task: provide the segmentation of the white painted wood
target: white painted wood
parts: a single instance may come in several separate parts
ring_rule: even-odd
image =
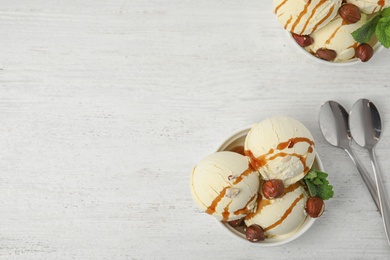
[[[2,1],[0,8],[0,204],[0,256],[5,259],[305,259],[388,259],[390,255],[380,217],[362,180],[344,152],[327,144],[320,132],[317,122],[320,105],[328,99],[338,100],[349,109],[357,98],[366,97],[372,99],[381,111],[384,125],[383,137],[376,149],[386,188],[390,192],[389,160],[390,148],[389,62],[390,54],[386,49],[368,63],[350,67],[325,66],[306,59],[290,43],[273,15],[271,1],[191,0],[69,1]],[[317,149],[334,185],[335,198],[327,203],[327,211],[304,236],[285,246],[267,249],[235,240],[219,227],[211,217],[198,211],[191,198],[189,183],[191,168],[206,155],[213,152],[227,136],[239,129],[275,114],[294,116],[308,126],[316,140]],[[363,162],[369,167],[367,153],[356,147]]]

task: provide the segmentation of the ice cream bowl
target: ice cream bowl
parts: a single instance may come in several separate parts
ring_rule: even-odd
[[[302,47],[297,43],[293,37],[291,32],[287,31],[286,32],[287,37],[289,42],[290,40],[294,46],[295,49],[298,49],[298,52],[302,53],[302,55],[307,57],[308,60],[312,60],[317,63],[332,66],[347,66],[356,65],[364,63],[368,63],[367,62],[363,62],[357,58],[355,57],[346,61],[337,61],[339,62],[329,61],[325,60],[318,57],[314,54],[308,51],[303,47]],[[383,50],[384,48],[376,39],[372,39],[374,40],[369,44],[373,47],[374,53],[372,59],[375,59],[379,52]]]
[[[268,237],[263,241],[254,243],[257,245],[264,247],[271,247],[283,245],[292,241],[303,235],[315,222],[315,218],[311,218],[310,216],[306,216],[302,224],[298,227],[292,232],[285,235],[273,237]],[[229,137],[218,147],[217,151],[233,151],[241,153],[244,151],[243,148],[246,137],[251,127],[247,127],[235,133]],[[246,238],[245,233],[245,226],[233,227],[226,222],[217,221],[226,231],[234,237],[243,241],[250,243]],[[317,153],[316,153],[314,162],[313,167],[318,170],[323,171],[323,165]]]

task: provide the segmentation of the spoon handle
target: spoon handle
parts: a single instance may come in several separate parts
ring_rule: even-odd
[[[385,188],[384,188],[381,176],[376,160],[375,151],[374,153],[374,148],[368,150],[372,165],[376,183],[378,191],[378,194],[382,216],[383,221],[386,235],[389,243],[390,245],[390,208],[388,203],[388,199]]]
[[[352,150],[350,146],[346,146],[345,150],[348,154],[353,162],[357,168],[369,191],[380,213],[382,212],[381,210],[380,203],[378,195],[378,192],[375,183],[369,175],[366,170],[360,162]]]

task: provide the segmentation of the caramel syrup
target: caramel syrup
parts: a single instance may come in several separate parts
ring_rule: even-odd
[[[311,0],[308,0],[308,1],[305,5],[303,10],[302,10],[292,26],[290,31],[294,31],[296,26],[297,26],[304,15],[306,14],[311,3]]]
[[[306,21],[306,22],[301,32],[300,33],[300,34],[304,34],[303,33],[306,29],[306,28],[310,22],[312,18],[316,12],[318,8],[326,2],[326,0],[323,0],[319,2],[318,3],[313,9],[311,14]]]
[[[267,162],[275,159],[279,157],[292,156],[297,157],[301,162],[304,167],[304,174],[306,174],[310,169],[306,164],[306,158],[302,155],[295,153],[288,154],[288,153],[283,152],[277,153],[268,158],[267,157],[272,154],[274,153],[274,149],[270,149],[269,152],[258,157],[255,157],[251,151],[249,150],[245,150],[245,155],[249,157],[251,165],[252,165],[254,169],[258,169],[267,164]],[[312,153],[313,151],[314,142],[307,138],[303,137],[297,137],[287,140],[286,142],[282,142],[277,145],[276,149],[278,150],[282,150],[286,148],[293,148],[295,144],[303,142],[307,143],[309,145],[307,151],[307,153]]]
[[[227,189],[231,187],[226,187],[224,188],[223,188],[219,195],[213,200],[210,206],[206,209],[206,213],[210,214],[211,216],[214,212],[215,214],[216,208],[218,204],[222,199],[225,196],[226,192]]]
[[[310,33],[312,33],[325,21],[330,17],[333,12],[334,8],[334,6],[332,6],[328,13],[327,14],[327,15],[322,18],[314,27]]]
[[[286,4],[288,0],[285,0],[277,6],[274,11],[275,15],[278,11],[280,7],[281,8],[284,4]]]
[[[297,198],[296,198],[292,204],[290,206],[285,212],[281,218],[277,221],[271,225],[265,228],[264,227],[264,231],[267,231],[276,227],[282,223],[291,213],[296,205],[300,200],[304,198],[304,195],[302,194]]]

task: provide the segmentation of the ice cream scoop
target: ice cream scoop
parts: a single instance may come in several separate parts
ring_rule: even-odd
[[[196,165],[193,169],[191,177],[191,190],[194,200],[200,209],[222,221],[230,221],[242,218],[255,210],[257,203],[257,199],[260,180],[258,172],[253,169],[250,164],[247,157],[237,153],[228,151],[223,151],[209,155]]]
[[[294,232],[301,227],[307,216],[305,212],[305,207],[308,195],[302,184],[297,182],[287,188],[284,194],[281,198],[269,200],[259,194],[257,210],[249,215],[245,218],[245,224],[248,226],[255,224],[261,226],[265,232],[266,237],[271,238],[275,238],[288,235]]]
[[[305,35],[310,34],[324,26],[336,16],[339,8],[341,6],[342,0],[273,0],[274,4],[274,10],[278,20],[285,29],[296,34]]]
[[[380,11],[384,9],[385,8],[390,6],[390,0],[347,0],[347,3],[350,3],[356,5],[363,13],[368,14],[372,14]]]
[[[352,59],[355,55],[355,48],[357,48],[359,44],[352,36],[351,33],[361,27],[367,20],[367,14],[361,14],[361,18],[358,22],[351,24],[346,24],[340,16],[338,16],[332,21],[322,28],[310,35],[314,39],[314,43],[306,48],[306,50],[312,53],[316,53],[318,49],[322,48],[327,49],[334,50],[337,55],[334,60],[335,62],[346,61]]]
[[[314,161],[315,157],[314,139],[308,129],[300,122],[292,118],[284,116],[275,116],[264,120],[253,126],[249,132],[245,140],[245,153],[250,159],[251,164],[253,168],[259,171],[264,180],[277,179],[281,179],[286,187],[302,179],[310,169]]]

